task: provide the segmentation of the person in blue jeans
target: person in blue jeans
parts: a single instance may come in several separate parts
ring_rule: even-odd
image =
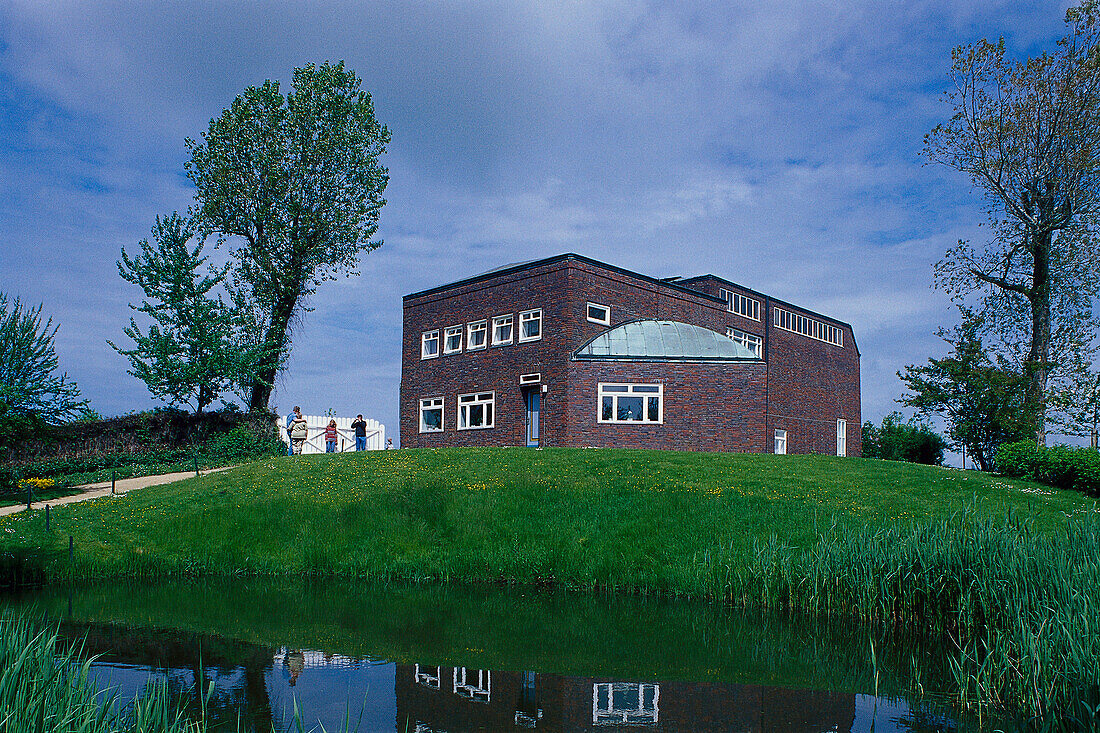
[[[293,455],[293,446],[292,441],[290,438],[290,434],[291,426],[295,418],[300,412],[300,406],[295,406],[292,411],[286,417],[286,425],[285,423],[288,439],[288,456]]]
[[[356,420],[351,423],[351,427],[354,431],[355,443],[355,451],[362,451],[366,449],[366,424],[361,414],[356,416]]]
[[[338,433],[337,422],[333,418],[325,428],[326,453],[332,453],[336,452],[336,448]]]

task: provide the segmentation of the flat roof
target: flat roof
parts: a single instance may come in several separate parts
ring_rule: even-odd
[[[622,268],[574,253],[566,253],[547,258],[507,265],[453,282],[406,295],[402,299],[410,299],[438,293],[477,282],[569,260],[573,260],[638,279],[655,285],[666,287],[719,303],[725,303],[722,299],[679,284],[667,281]]]

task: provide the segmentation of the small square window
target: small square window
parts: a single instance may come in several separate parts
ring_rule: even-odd
[[[587,302],[587,321],[597,323],[603,325],[610,325],[610,307],[591,302]]]
[[[518,340],[520,343],[524,342],[537,340],[541,339],[542,333],[542,313],[541,309],[520,312],[519,336]]]
[[[440,352],[440,331],[436,329],[429,331],[423,332],[422,337],[422,353],[421,358],[426,359],[438,357]]]
[[[450,354],[458,353],[462,351],[462,341],[463,325],[456,325],[445,329],[444,333],[443,354]]]
[[[513,316],[510,314],[502,316],[493,317],[493,331],[492,342],[493,346],[511,344],[513,340]]]
[[[443,420],[444,398],[440,397],[421,399],[419,403],[420,423],[420,432],[423,433],[444,431]]]
[[[486,347],[487,339],[487,320],[480,320],[471,322],[467,326],[467,351],[479,350]]]

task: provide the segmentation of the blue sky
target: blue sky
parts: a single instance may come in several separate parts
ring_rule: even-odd
[[[379,232],[385,246],[362,258],[361,276],[321,286],[295,333],[293,354],[273,401],[282,410],[300,403],[307,413],[364,413],[397,430],[401,296],[511,262],[572,251],[659,277],[712,273],[852,323],[862,354],[863,418],[879,421],[902,391],[895,371],[944,351],[933,331],[955,322],[948,297],[931,289],[932,265],[958,238],[981,239],[982,211],[964,176],[921,160],[922,136],[950,113],[941,100],[952,46],[1002,35],[1021,54],[1051,47],[1062,32],[1065,2],[668,2],[285,2],[77,3],[0,1],[0,289],[43,308],[56,319],[58,359],[99,412],[110,415],[157,405],[105,340],[119,340],[139,291],[118,276],[114,262],[148,233],[156,215],[190,207],[194,193],[184,173],[185,137],[197,137],[246,85],[290,78],[294,66],[341,58],[360,75],[393,139],[385,161],[391,177]]]

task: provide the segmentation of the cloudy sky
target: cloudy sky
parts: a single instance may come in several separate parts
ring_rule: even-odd
[[[981,211],[965,177],[921,160],[922,136],[949,113],[941,100],[952,46],[1003,35],[1012,51],[1026,55],[1051,46],[1061,33],[1066,2],[911,0],[668,2],[276,2],[80,3],[0,0],[0,290],[44,307],[60,326],[56,345],[62,366],[104,416],[156,405],[105,340],[118,340],[141,291],[120,279],[114,266],[122,246],[133,252],[157,216],[193,204],[184,138],[197,136],[247,85],[290,78],[295,65],[341,59],[361,76],[394,140],[384,161],[391,173],[379,233],[385,245],[362,259],[361,276],[321,287],[295,335],[293,355],[273,400],[282,411],[297,402],[309,413],[366,414],[397,429],[401,296],[518,260],[575,252],[655,276],[712,273],[852,323],[862,354],[863,418],[879,421],[902,391],[895,371],[944,351],[934,329],[955,323],[948,297],[930,288],[933,264],[958,238],[982,238]]]

